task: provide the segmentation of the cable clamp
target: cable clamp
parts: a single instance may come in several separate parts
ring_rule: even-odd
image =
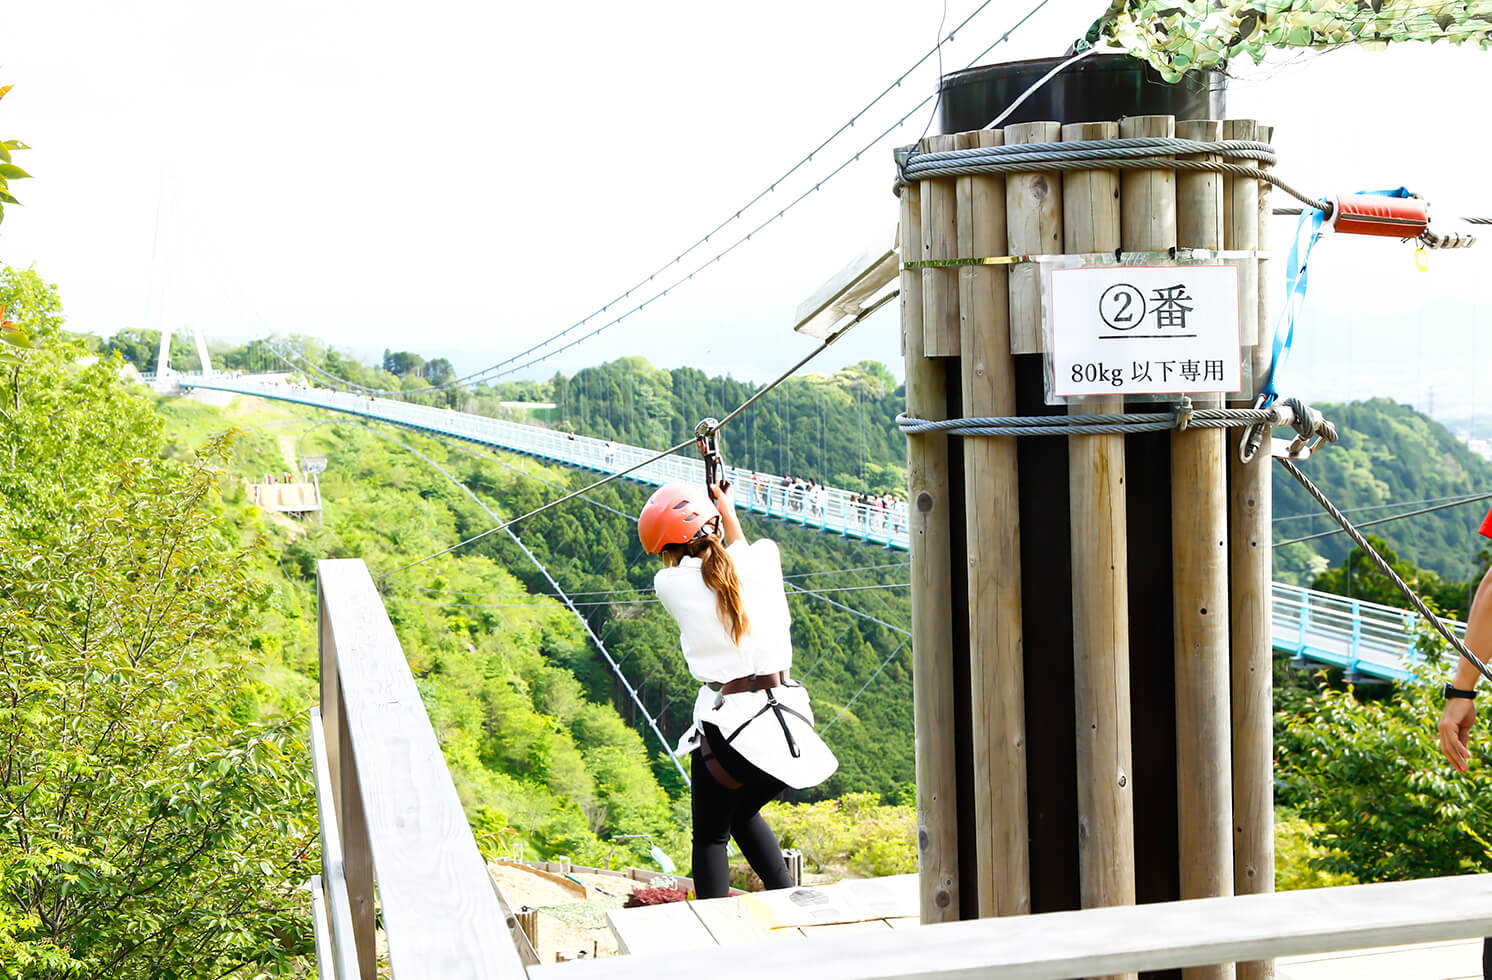
[[[1287,398],[1277,409],[1282,416],[1289,415],[1279,424],[1290,424],[1297,434],[1293,440],[1272,439],[1271,454],[1274,458],[1298,461],[1307,459],[1324,444],[1337,442],[1339,437],[1335,426],[1318,411],[1312,408],[1299,398]]]
[[[1179,432],[1186,431],[1190,424],[1195,413],[1191,399],[1187,396],[1183,395],[1181,400],[1177,407],[1176,412],[1175,430]]]

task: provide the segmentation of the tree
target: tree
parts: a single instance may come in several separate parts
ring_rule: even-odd
[[[1402,608],[1412,608],[1412,604],[1362,548],[1353,548],[1341,566],[1328,569],[1315,578],[1312,589]],[[1466,583],[1447,582],[1433,571],[1421,569],[1401,560],[1382,538],[1370,534],[1366,536],[1367,542],[1402,580],[1424,598],[1432,599],[1454,617],[1464,619],[1469,610],[1471,591]]]
[[[420,355],[409,352],[392,352],[385,350],[382,363],[383,370],[401,378],[419,374],[426,363]]]
[[[442,385],[455,378],[455,371],[450,361],[445,358],[436,358],[425,363],[421,370],[421,376],[432,385],[437,386]]]
[[[1369,882],[1488,871],[1492,869],[1492,771],[1479,764],[1463,775],[1453,772],[1440,754],[1433,722],[1440,713],[1439,677],[1402,684],[1382,700],[1363,702],[1348,690],[1321,689],[1299,712],[1286,716],[1277,748],[1279,799],[1315,826],[1309,842],[1325,851],[1309,863],[1317,869]],[[1472,732],[1472,757],[1485,759],[1492,744],[1485,726]]]
[[[300,972],[311,947],[303,882],[312,870],[314,827],[304,746],[282,725],[252,723],[257,694],[251,653],[240,639],[260,615],[266,595],[237,539],[214,514],[221,445],[192,465],[162,459],[161,425],[149,402],[124,388],[112,357],[83,368],[74,361],[81,348],[59,339],[60,306],[32,272],[0,276],[0,298],[32,313],[21,323],[43,342],[12,378],[0,435],[0,976],[63,980],[87,977],[243,977]]]
[[[115,352],[141,372],[153,372],[157,368],[161,336],[160,331],[140,328],[125,328],[103,342],[101,353]],[[195,370],[197,365],[197,353],[192,343],[178,333],[173,332],[169,360],[172,367],[178,370]]]

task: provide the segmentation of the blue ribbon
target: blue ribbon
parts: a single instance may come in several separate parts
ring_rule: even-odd
[[[1271,353],[1269,379],[1260,392],[1259,407],[1269,408],[1278,397],[1278,379],[1282,369],[1287,362],[1295,334],[1296,321],[1305,300],[1308,284],[1308,267],[1311,254],[1321,234],[1326,213],[1316,208],[1302,209],[1287,261],[1285,303],[1274,333]],[[1360,191],[1359,195],[1405,198],[1413,196],[1406,187],[1387,190]]]

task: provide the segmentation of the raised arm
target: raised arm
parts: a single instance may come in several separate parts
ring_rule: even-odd
[[[733,497],[733,490],[730,484],[722,483],[709,488],[710,495],[721,515],[721,528],[724,541],[727,547],[739,542],[745,542],[746,538],[736,515]]]

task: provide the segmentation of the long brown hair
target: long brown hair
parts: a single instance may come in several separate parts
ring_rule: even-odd
[[[719,535],[710,534],[687,544],[668,545],[661,550],[660,557],[668,567],[677,566],[685,555],[700,558],[703,581],[716,595],[718,617],[737,646],[750,629],[743,601],[740,581],[733,561]]]

